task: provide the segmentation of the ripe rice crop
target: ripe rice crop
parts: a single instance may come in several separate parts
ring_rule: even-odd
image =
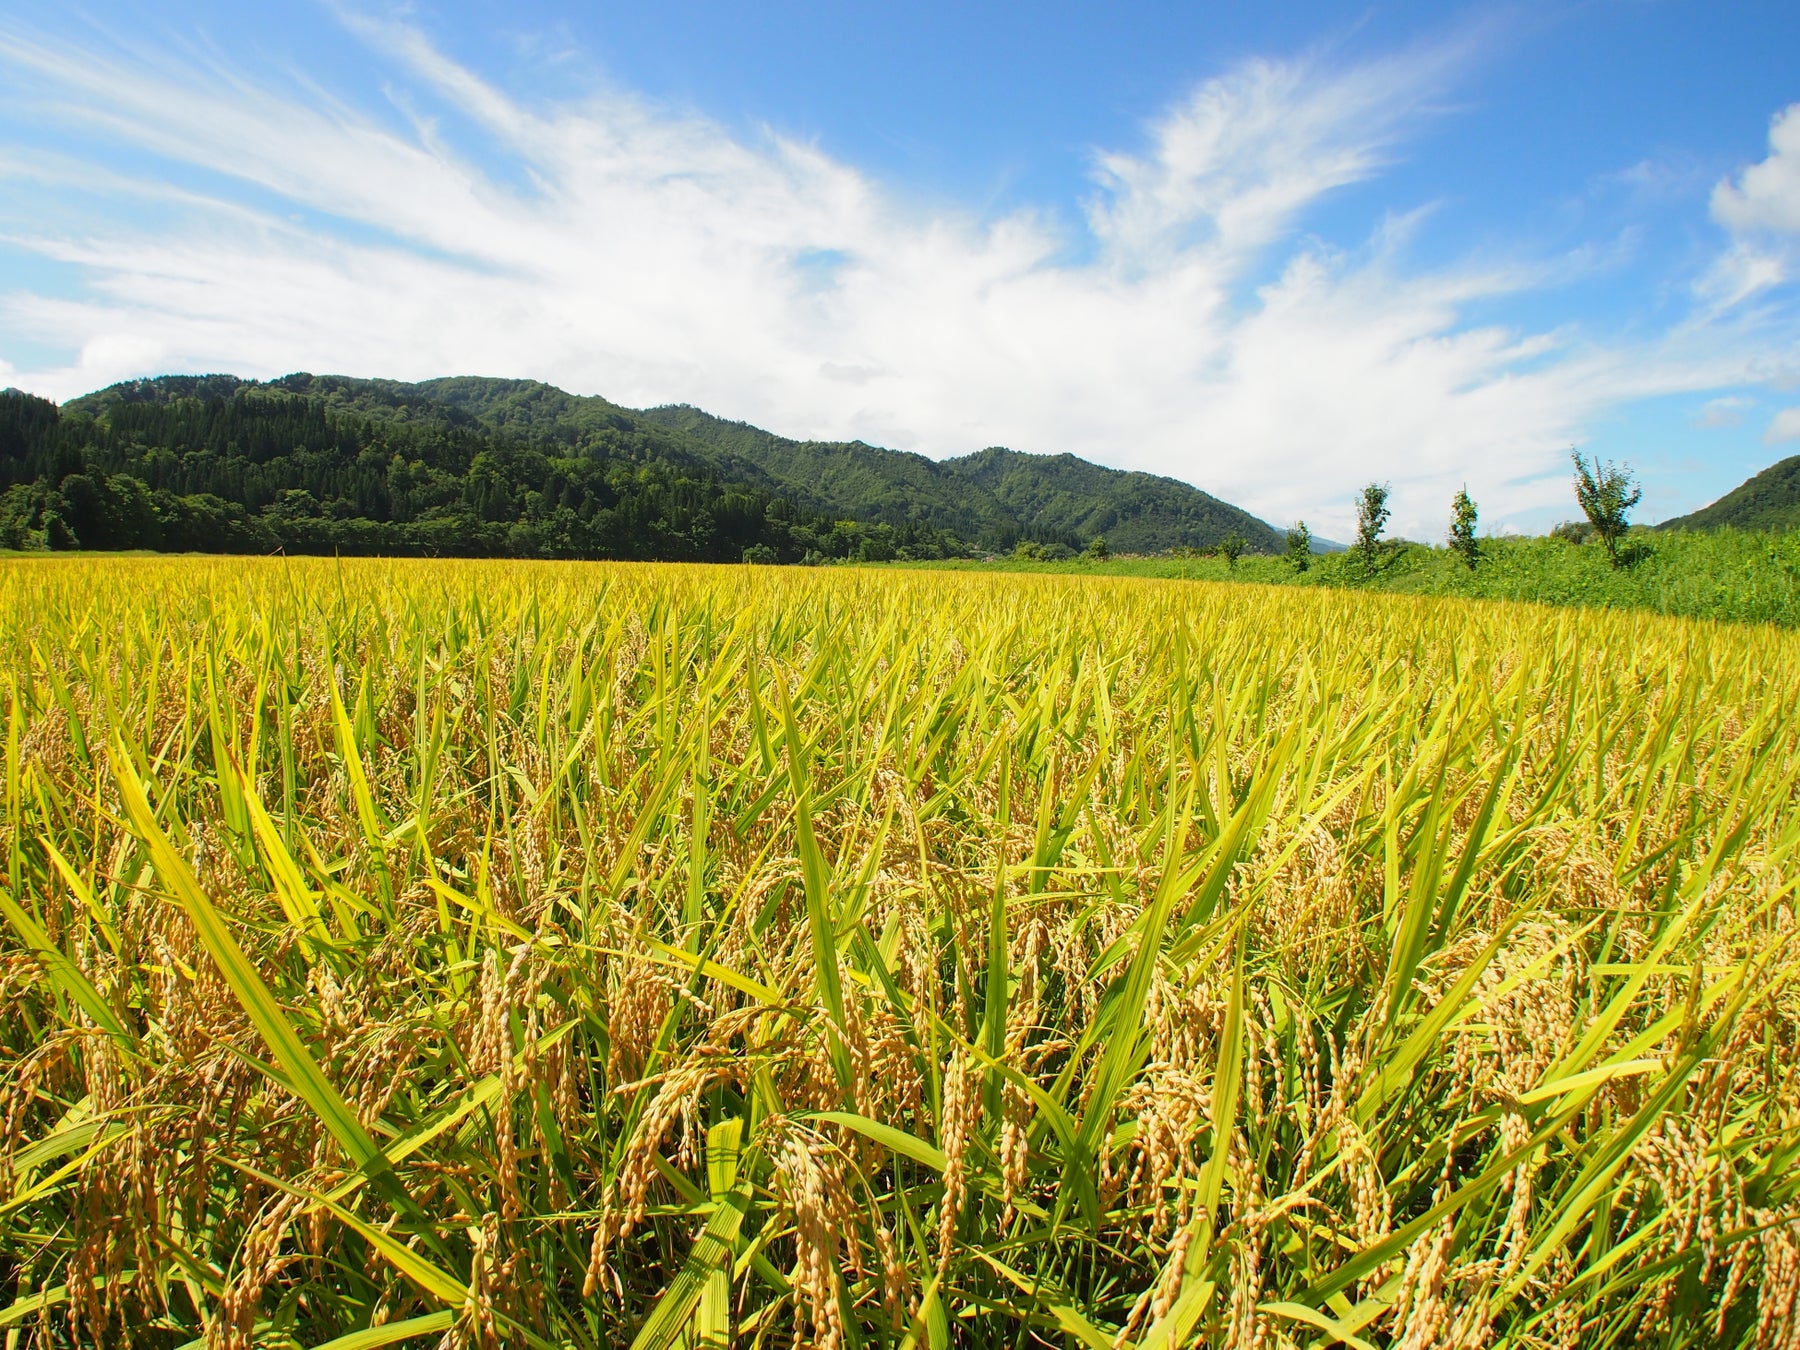
[[[903,565],[965,570],[1132,576],[1368,590],[1603,608],[1637,608],[1664,614],[1800,627],[1800,529],[1762,534],[1725,529],[1714,531],[1631,532],[1622,552],[1628,565],[1615,568],[1599,543],[1575,545],[1556,538],[1482,537],[1478,565],[1473,570],[1451,549],[1392,540],[1370,567],[1349,551],[1313,557],[1304,572],[1296,572],[1288,557],[1247,555],[1232,563],[1222,557],[1116,556],[1101,562],[1083,556],[1057,562],[1004,557],[991,561],[955,560]]]
[[[880,1346],[1800,1346],[1799,634],[1646,616],[1350,593],[1090,578],[626,565],[34,559],[0,563],[0,698],[5,705],[0,964],[0,1329],[22,1346]]]

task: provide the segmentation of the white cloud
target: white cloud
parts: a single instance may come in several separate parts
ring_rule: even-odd
[[[1726,428],[1741,425],[1746,410],[1754,405],[1754,400],[1739,396],[1726,396],[1710,400],[1704,404],[1693,419],[1693,425],[1702,428]]]
[[[1726,309],[1792,278],[1795,272],[1796,246],[1800,238],[1800,106],[1798,102],[1776,114],[1770,124],[1768,157],[1746,168],[1735,178],[1716,183],[1711,198],[1711,217],[1732,233],[1732,243],[1698,284],[1699,295]]]
[[[1448,54],[1438,53],[1375,64],[1329,75],[1309,63],[1249,62],[1231,74],[1205,83],[1155,125],[1149,154],[1103,153],[1096,158],[1103,193],[1089,204],[1088,223],[1116,266],[1134,270],[1166,266],[1198,247],[1216,258],[1236,261],[1249,257],[1280,235],[1300,212],[1328,190],[1369,177],[1380,167],[1386,145],[1397,136],[1403,115],[1414,110],[1443,74]]]
[[[1764,444],[1775,445],[1800,439],[1800,407],[1783,409],[1776,413],[1765,433],[1763,438]]]
[[[753,142],[606,90],[577,103],[527,106],[445,58],[411,27],[351,20],[406,81],[380,113],[355,108],[299,83],[274,83],[162,53],[81,51],[0,28],[0,58],[30,78],[42,105],[104,137],[183,165],[181,191],[151,179],[126,188],[15,155],[0,171],[33,191],[0,197],[0,219],[13,238],[86,278],[77,298],[21,290],[0,298],[0,329],[79,354],[70,365],[13,376],[58,398],[146,372],[223,369],[263,377],[298,369],[415,378],[456,372],[531,376],[635,406],[682,400],[789,434],[860,438],[944,456],[998,443],[1176,475],[1283,524],[1302,514],[1324,535],[1347,533],[1355,489],[1373,478],[1393,481],[1398,531],[1435,538],[1451,492],[1466,482],[1494,526],[1566,496],[1564,456],[1588,417],[1633,396],[1744,384],[1757,345],[1706,319],[1625,348],[1600,348],[1570,332],[1521,333],[1466,321],[1471,305],[1543,286],[1568,263],[1471,262],[1423,271],[1406,266],[1407,216],[1388,221],[1352,253],[1295,235],[1306,211],[1332,190],[1375,174],[1453,67],[1456,53],[1438,50],[1349,69],[1258,60],[1202,85],[1149,128],[1144,148],[1095,155],[1096,190],[1078,220],[1026,209],[992,220],[916,204],[809,145],[769,134]],[[478,123],[505,172],[489,171],[446,137],[459,119]],[[450,113],[446,121],[391,110],[418,104]]]
[[[1800,235],[1800,103],[1794,104],[1774,116],[1769,133],[1770,154],[1766,159],[1745,169],[1735,183],[1728,180],[1717,185],[1712,196],[1713,217],[1736,232],[1746,233],[1758,230]]]
[[[1700,298],[1709,302],[1720,312],[1731,309],[1746,300],[1783,282],[1788,277],[1787,250],[1737,239],[1719,256],[1699,279],[1694,289]]]

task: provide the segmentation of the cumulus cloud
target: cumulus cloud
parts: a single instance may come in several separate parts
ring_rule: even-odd
[[[1776,445],[1800,439],[1800,407],[1783,409],[1776,413],[1765,433],[1763,439],[1765,444]]]
[[[1773,116],[1767,157],[1715,185],[1710,201],[1712,218],[1732,233],[1732,243],[1700,281],[1700,294],[1721,307],[1730,307],[1794,277],[1796,253],[1800,248],[1800,106],[1797,102]]]
[[[1544,286],[1558,265],[1484,261],[1421,270],[1407,264],[1408,215],[1386,220],[1362,246],[1341,251],[1299,233],[1306,213],[1334,190],[1377,174],[1456,68],[1457,53],[1441,48],[1347,69],[1314,60],[1254,61],[1203,83],[1148,127],[1140,148],[1096,152],[1093,193],[1076,214],[1025,208],[993,219],[917,202],[799,140],[735,136],[704,119],[661,111],[615,89],[548,106],[518,99],[448,59],[411,26],[350,20],[390,65],[388,101],[358,107],[297,80],[263,79],[172,52],[81,49],[0,27],[0,58],[54,117],[183,171],[112,182],[97,168],[15,157],[0,172],[30,189],[31,214],[0,204],[11,238],[85,279],[73,295],[24,288],[0,298],[0,325],[75,358],[11,378],[56,397],[147,372],[218,369],[265,377],[297,369],[416,378],[449,373],[523,374],[635,406],[685,400],[792,435],[865,439],[942,456],[998,443],[1175,475],[1281,523],[1303,515],[1323,534],[1349,530],[1354,490],[1372,478],[1394,482],[1397,529],[1434,536],[1448,495],[1466,482],[1496,526],[1565,495],[1564,454],[1588,417],[1634,396],[1745,383],[1748,347],[1694,324],[1618,349],[1563,331],[1524,333],[1466,320],[1473,305]],[[1762,193],[1753,169],[1736,191]]]
[[[1712,196],[1712,213],[1721,223],[1737,232],[1766,231],[1800,235],[1800,103],[1795,103],[1773,117],[1769,135],[1770,153],[1767,158],[1745,169],[1735,181],[1727,180],[1717,185]]]

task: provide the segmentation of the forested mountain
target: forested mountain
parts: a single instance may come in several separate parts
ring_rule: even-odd
[[[947,463],[856,443],[798,442],[682,406],[636,411],[533,381],[454,377],[417,383],[297,374],[262,383],[225,375],[173,376],[123,383],[56,406],[16,391],[0,394],[0,546],[694,559],[926,558],[1008,548],[1022,540],[1079,548],[1104,533],[1115,550],[1152,551],[1243,534],[1253,550],[1279,547],[1274,531],[1253,517],[1176,481],[1106,469],[1079,460],[991,450]]]
[[[1748,531],[1778,531],[1800,528],[1800,456],[1792,456],[1773,465],[1752,477],[1715,502],[1690,514],[1662,522],[1656,528],[1662,530],[1702,530],[1728,527]]]
[[[1198,547],[1213,544],[1233,532],[1243,536],[1250,552],[1279,553],[1286,541],[1266,522],[1175,479],[1102,467],[1069,454],[1035,455],[996,447],[945,462],[947,468],[991,494],[1006,509],[1036,529],[1087,538],[1102,534],[1115,551],[1152,552],[1178,545]]]
[[[1021,538],[1080,547],[1086,539],[1064,532],[1042,532],[1000,504],[989,492],[957,472],[952,461],[934,461],[918,454],[874,447],[861,442],[793,441],[744,423],[726,421],[684,404],[648,409],[643,415],[647,420],[678,431],[736,461],[747,461],[801,501],[821,511],[897,522],[911,520],[924,522],[990,548],[1008,549]]]
[[[1277,552],[1284,539],[1265,522],[1178,480],[1108,468],[1068,455],[1035,455],[995,447],[941,461],[855,442],[798,442],[740,423],[727,422],[685,405],[650,409],[644,415],[762,467],[787,490],[824,510],[874,509],[881,520],[917,519],[997,547],[1009,547],[1020,538],[1079,546],[1101,535],[1115,551],[1156,552],[1179,546],[1205,547],[1233,533],[1242,534],[1253,552]]]
[[[419,397],[406,385],[298,377],[263,385],[216,377],[164,379],[114,387],[61,408],[15,391],[0,394],[0,547],[150,548],[187,551],[348,553],[796,562],[808,557],[877,560],[960,551],[959,542],[927,532],[826,519],[754,484],[726,481],[652,427],[599,428],[578,448],[548,436],[503,436],[455,407]]]

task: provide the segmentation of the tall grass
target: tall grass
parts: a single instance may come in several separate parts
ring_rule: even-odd
[[[1775,629],[1340,592],[932,573],[559,565],[75,559],[0,564],[5,890],[0,969],[0,1327],[20,1345],[891,1346],[1793,1346],[1800,1335],[1800,1002],[1794,919],[1800,876],[1800,637]]]

